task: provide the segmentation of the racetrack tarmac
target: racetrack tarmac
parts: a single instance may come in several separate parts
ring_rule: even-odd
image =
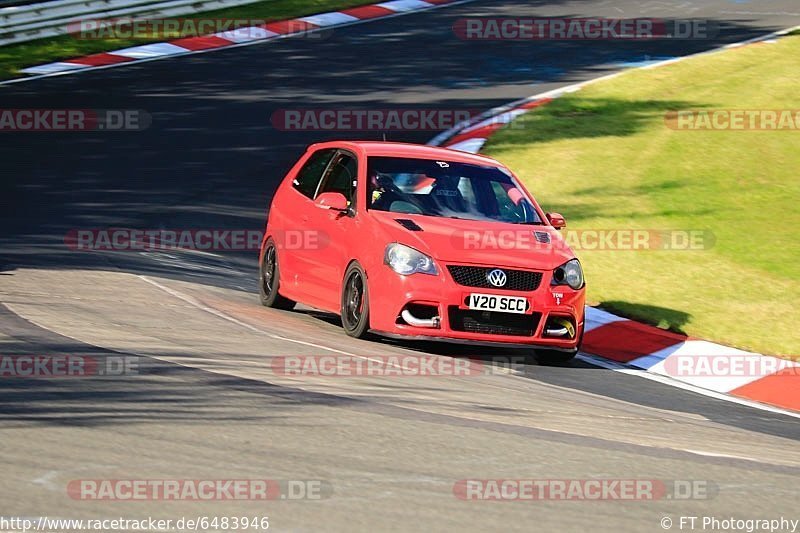
[[[256,261],[254,252],[77,252],[64,245],[65,234],[76,228],[192,228],[261,229],[272,190],[307,144],[329,138],[381,138],[382,132],[286,132],[275,129],[269,119],[278,110],[304,108],[430,108],[483,110],[519,98],[617,70],[620,64],[688,54],[800,24],[800,10],[794,1],[739,2],[713,0],[701,2],[476,2],[334,30],[326,39],[288,38],[277,42],[1,86],[3,108],[145,109],[153,125],[141,132],[4,132],[1,139],[3,216],[0,249],[0,356],[69,354],[138,357],[138,373],[105,378],[0,379],[0,428],[4,453],[0,516],[102,517],[269,516],[272,530],[540,530],[659,531],[662,517],[800,518],[795,508],[800,426],[798,419],[721,401],[578,361],[560,368],[518,363],[519,352],[427,343],[358,341],[346,337],[332,316],[307,309],[284,313],[260,307],[255,291]],[[715,19],[722,28],[715,40],[624,42],[464,42],[453,36],[453,22],[471,16],[643,17]],[[253,502],[237,501],[80,501],[68,496],[68,482],[83,479],[245,479],[324,480],[334,492],[323,500]],[[709,499],[642,501],[462,501],[453,494],[459,479],[699,479],[717,488]],[[403,377],[295,377],[274,371],[281,355],[337,355],[364,357],[417,354],[476,358],[492,370],[476,376]],[[389,132],[389,140],[427,142],[437,131]]]

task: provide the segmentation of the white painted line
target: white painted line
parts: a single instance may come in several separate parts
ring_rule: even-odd
[[[377,363],[386,364],[386,361],[376,359],[369,357],[341,351],[312,343],[284,337],[266,332],[214,309],[204,305],[189,296],[164,286],[141,275],[135,275],[140,279],[197,308],[261,334],[277,339],[317,348],[353,357],[372,361]],[[8,302],[3,302],[4,306],[20,317],[41,329],[61,335],[79,342],[84,342],[77,338],[57,332],[18,312]],[[224,375],[232,375],[228,373],[184,363],[178,363],[169,358],[165,358],[148,354],[143,356],[158,360],[165,361],[187,368],[200,368],[208,372]],[[214,362],[214,359],[194,359],[194,362]],[[404,367],[389,362],[387,365],[400,369]],[[494,387],[506,390],[509,390],[503,387]]]
[[[45,75],[60,72],[90,68],[90,66],[75,63],[61,62],[57,62],[30,67],[21,70],[21,72],[31,74],[41,74]]]
[[[179,46],[169,43],[163,42],[155,43],[132,47],[114,51],[112,54],[121,56],[139,59],[168,55],[173,55],[187,52],[188,50]]]
[[[727,454],[723,454],[719,453],[701,450],[687,449],[683,449],[683,451],[699,455],[710,457],[722,458],[742,460],[747,460],[752,461],[761,462],[761,460],[756,458]]]
[[[590,331],[604,325],[615,322],[623,321],[627,321],[627,319],[618,316],[600,309],[587,306],[585,309],[585,323],[584,332]]]
[[[581,353],[575,357],[588,363],[628,375],[642,378],[712,398],[749,407],[760,410],[788,416],[793,418],[800,419],[800,413],[783,409],[765,404],[713,391],[678,381],[666,376],[651,373],[645,370],[631,369],[617,363],[592,356],[588,354]]]
[[[252,27],[246,27],[217,33],[213,35],[228,40],[235,43],[244,43],[268,39],[279,35],[278,33],[259,27],[254,26]]]
[[[172,289],[161,284],[142,275],[136,275],[136,277],[181,300],[191,305],[196,308],[257,333],[279,340],[328,351],[339,354],[383,364],[387,364],[386,361],[366,356],[340,350],[323,345],[282,336],[265,331],[235,318],[209,306],[203,304],[194,298],[179,291]],[[394,368],[403,369],[400,364],[387,363]],[[486,384],[489,386],[506,390],[508,388]],[[446,356],[438,356],[442,357],[453,358]]]
[[[488,118],[477,123],[459,132],[463,134],[488,126],[495,124],[508,124],[516,118],[530,111],[526,109],[513,109],[515,110],[505,112]]]
[[[142,275],[137,275],[138,278],[183,301],[199,309],[252,331],[276,339],[316,348],[348,356],[358,357],[357,355],[347,352],[321,345],[289,338],[267,332],[249,324],[228,315],[218,310],[203,304],[192,297],[170,288],[163,285]]]
[[[449,145],[444,148],[455,150],[471,153],[477,154],[488,139],[485,138],[472,138],[450,145]]]
[[[433,5],[420,0],[394,0],[377,4],[378,7],[382,7],[397,12],[405,12],[429,8]]]
[[[721,393],[726,393],[768,376],[757,372],[763,369],[773,369],[777,372],[789,368],[799,366],[791,361],[750,352],[702,340],[690,340],[662,350],[650,355],[630,362],[631,366],[642,367],[641,359],[649,359],[655,362],[649,367],[645,367],[652,373],[669,376],[676,380]],[[750,372],[749,366],[745,365],[740,371],[732,370],[730,376],[723,375],[683,376],[674,375],[679,364],[674,358],[687,357],[699,357],[703,358],[707,356],[723,358],[734,356],[746,356],[746,360],[761,362]],[[707,359],[709,365],[713,360]]]
[[[341,12],[331,12],[310,16],[304,17],[297,19],[321,27],[331,26],[343,24],[359,20],[358,18]]]

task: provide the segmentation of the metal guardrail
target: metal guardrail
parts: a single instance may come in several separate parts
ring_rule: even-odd
[[[17,6],[35,3],[37,3],[33,0],[0,0],[0,8],[10,6]]]
[[[129,17],[144,18],[162,18],[214,10],[257,2],[263,0],[56,0],[48,2],[30,3],[4,7],[0,3],[0,45],[28,41],[41,38],[67,34],[71,23],[78,21]]]

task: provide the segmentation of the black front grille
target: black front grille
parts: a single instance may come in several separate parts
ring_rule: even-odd
[[[541,317],[540,312],[529,315],[504,313],[500,312],[469,310],[464,310],[456,306],[448,306],[448,314],[450,329],[457,331],[498,335],[533,336],[535,332]]]
[[[505,285],[501,287],[496,287],[488,282],[487,276],[488,272],[492,271],[496,267],[480,267],[457,265],[448,265],[447,268],[454,280],[460,285],[472,287],[497,289],[517,291],[535,291],[539,286],[543,276],[541,272],[515,270],[500,268],[507,276],[507,281]]]

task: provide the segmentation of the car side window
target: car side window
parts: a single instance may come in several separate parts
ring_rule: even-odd
[[[331,166],[319,192],[337,192],[343,194],[352,206],[355,199],[355,195],[357,174],[357,159],[348,153],[341,153],[335,159]]]
[[[325,170],[334,154],[336,153],[336,149],[323,149],[312,154],[300,170],[299,170],[292,183],[294,188],[309,198],[314,199],[315,193]]]

